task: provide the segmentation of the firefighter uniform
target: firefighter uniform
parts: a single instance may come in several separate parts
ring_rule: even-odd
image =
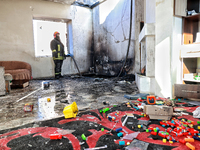
[[[54,35],[54,39],[51,41],[50,46],[52,51],[52,55],[55,66],[55,77],[57,78],[61,77],[61,70],[63,62],[63,61],[65,58],[64,46],[60,40],[59,35],[58,36],[59,32],[55,32]]]

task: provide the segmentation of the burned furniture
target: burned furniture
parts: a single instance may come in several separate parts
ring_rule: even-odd
[[[20,61],[0,61],[0,66],[4,67],[5,71],[5,74],[11,74],[12,76],[12,86],[11,86],[12,88],[19,87],[24,87],[28,85],[28,81],[31,80],[32,76],[32,74],[31,65],[28,63]]]

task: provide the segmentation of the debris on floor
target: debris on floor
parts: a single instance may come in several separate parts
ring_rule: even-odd
[[[24,107],[24,111],[27,112],[31,112],[33,109],[33,104],[31,103],[26,103]]]
[[[25,145],[21,145],[20,149],[26,149],[28,145],[26,144],[32,145],[33,150],[38,147],[32,141],[32,137],[36,143],[47,142],[47,144],[41,145],[41,148],[53,148],[62,149],[66,147],[79,150],[82,149],[104,149],[108,150],[113,149],[123,149],[132,150],[141,149],[145,150],[150,149],[164,149],[168,150],[175,148],[187,149],[188,148],[197,149],[200,145],[199,137],[200,125],[200,120],[192,117],[192,112],[199,106],[192,106],[185,102],[181,102],[177,100],[174,100],[175,107],[164,105],[148,105],[145,98],[141,98],[137,100],[133,100],[117,105],[111,105],[108,107],[104,107],[94,110],[83,112],[79,112],[75,117],[63,119],[64,117],[54,119],[38,123],[39,127],[29,128],[25,126],[21,129],[17,129],[0,132],[0,143],[4,143],[1,147],[5,147],[13,148],[14,145],[19,145],[20,139],[24,137]],[[173,112],[175,112],[174,110],[182,111],[189,114],[178,117],[172,116],[168,120],[151,119],[148,114],[141,109],[136,108],[144,102],[144,108],[148,106],[158,108],[158,112],[157,116],[166,110],[166,108]],[[71,114],[73,111],[71,103],[68,107]],[[156,100],[163,101],[166,99],[156,97]],[[7,138],[6,135],[10,135],[9,140]],[[106,144],[108,147],[101,147]],[[46,139],[50,139],[52,141],[47,141]],[[37,137],[41,137],[42,138],[34,139]],[[127,107],[128,103],[131,107]],[[8,140],[8,143],[3,141]],[[182,108],[184,109],[177,109]]]
[[[200,118],[200,107],[198,107],[198,109],[197,107],[195,111],[193,111],[193,117],[196,118]]]
[[[63,78],[58,81],[51,81],[51,86],[45,89],[31,95],[18,102],[17,109],[22,108],[23,115],[27,118],[36,114],[42,118],[41,120],[24,124],[18,127],[0,130],[0,149],[67,149],[66,148],[75,150],[88,149],[103,149],[108,150],[121,149],[134,150],[141,149],[145,150],[162,149],[168,150],[175,149],[198,149],[200,146],[200,122],[199,118],[192,117],[199,106],[190,104],[182,99],[173,99],[158,97],[149,94],[137,93],[136,86],[128,81],[114,82],[108,79],[100,80],[89,79],[77,78],[72,80]],[[22,107],[27,103],[33,102],[34,107],[31,112],[25,113]],[[15,105],[9,102],[9,109],[15,110]],[[35,88],[30,91],[25,91],[25,94],[35,91]],[[2,111],[4,111],[3,107],[0,107],[0,113],[3,115]],[[18,92],[14,94],[23,97]],[[58,115],[61,111],[63,113]],[[86,80],[89,85],[84,81]]]

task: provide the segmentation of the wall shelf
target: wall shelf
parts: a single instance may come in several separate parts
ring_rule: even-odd
[[[189,79],[185,79],[184,76],[184,74],[195,73],[196,73],[197,65],[198,67],[197,63],[198,65],[198,60],[200,57],[200,43],[195,43],[197,44],[193,44],[183,45],[181,46],[180,59],[181,57],[182,70],[181,68],[182,72],[181,75],[182,79],[182,83],[185,84],[187,82],[200,83],[200,80]]]
[[[199,21],[200,19],[200,13],[197,13],[197,14],[189,16],[183,16],[183,18],[185,18],[191,21]]]
[[[193,44],[183,45],[181,45],[181,58],[196,58],[200,57],[200,43],[196,43],[196,45],[194,42]]]
[[[188,79],[183,79],[183,81],[194,82],[200,83],[200,80]]]

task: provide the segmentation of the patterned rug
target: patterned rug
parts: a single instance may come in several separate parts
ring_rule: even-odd
[[[169,132],[169,136],[164,134],[170,127],[173,131],[178,126],[169,124],[165,126],[161,124],[162,120],[150,120],[149,117],[144,114],[142,110],[134,106],[140,102],[132,100],[128,108],[126,103],[106,107],[78,114],[76,118],[66,119],[63,117],[50,120],[32,123],[16,128],[4,130],[0,131],[0,150],[7,150],[11,149],[16,150],[53,150],[90,150],[94,149],[113,150],[123,149],[132,150],[189,150],[185,143],[178,142],[187,138],[191,138],[194,136],[198,137],[197,134],[188,131],[200,131],[200,125],[197,124],[200,119],[193,118],[192,113],[198,106],[193,105],[183,102],[175,102],[175,108],[183,108],[188,115],[177,116],[176,118],[172,118],[170,122],[179,120],[180,123],[183,120],[189,124],[193,124],[193,126],[188,128],[188,129],[192,128],[194,130],[187,130],[188,132],[184,134],[177,131],[178,135],[175,133]],[[192,142],[188,142],[197,149],[200,149],[200,141],[196,139]],[[61,135],[61,139],[50,139],[51,135],[57,136]],[[160,136],[161,132],[165,137]],[[178,128],[179,131],[181,129],[181,125]],[[166,142],[162,141],[166,138]],[[125,116],[130,115],[130,118]],[[152,132],[156,133],[158,134],[153,134]],[[170,136],[173,139],[169,139]],[[105,110],[105,113],[102,111]],[[150,132],[151,130],[155,131]]]

